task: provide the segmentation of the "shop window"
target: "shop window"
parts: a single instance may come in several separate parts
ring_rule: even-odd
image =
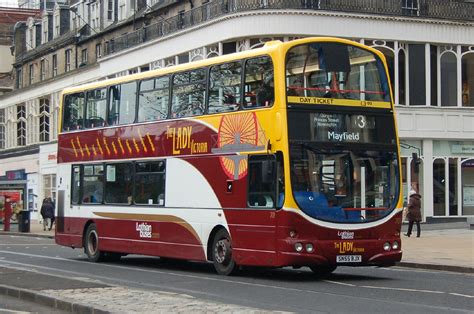
[[[119,163],[117,164],[108,164],[106,167],[105,178],[106,176],[105,185],[105,203],[120,204],[127,204],[127,205],[132,203],[133,178],[132,163]]]
[[[134,199],[136,204],[157,205],[164,206],[165,198],[165,172],[166,166],[165,161],[156,161],[152,162],[138,162],[135,166],[135,197]]]
[[[456,56],[453,52],[449,51],[445,51],[441,56],[440,64],[441,63],[440,69],[441,77],[440,75],[441,85],[441,106],[457,106],[457,60]]]
[[[462,191],[462,215],[474,215],[474,159],[465,159],[461,161],[461,169],[462,177],[461,181]]]
[[[456,216],[458,215],[457,211],[458,205],[458,196],[457,198],[458,192],[458,175],[457,168],[458,170],[457,158],[449,158],[449,181],[448,179],[449,185],[449,194],[448,192],[449,198],[449,216]]]
[[[433,196],[434,216],[446,216],[446,210],[445,185],[446,181],[445,170],[445,159],[435,159],[433,162]]]

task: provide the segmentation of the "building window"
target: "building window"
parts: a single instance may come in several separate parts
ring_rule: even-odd
[[[17,146],[25,146],[26,144],[26,109],[25,105],[18,105],[17,108]]]
[[[419,7],[418,0],[402,0],[402,13],[405,15],[410,15],[417,16],[419,13]]]
[[[101,57],[102,57],[102,48],[100,43],[98,44],[96,44],[96,57],[97,59]]]
[[[18,68],[16,72],[16,88],[19,89],[23,87],[23,75],[22,68]]]
[[[81,52],[81,64],[82,66],[87,64],[88,58],[87,49],[83,49]]]
[[[451,48],[452,47],[447,47],[440,55],[440,71],[441,93],[441,106],[457,106],[457,100],[458,93],[457,86],[458,82],[457,77],[457,57],[455,53]]]
[[[462,93],[461,97],[462,101],[461,102],[462,106],[467,107],[474,107],[474,50],[468,50],[466,47],[462,57],[461,61],[462,75]]]
[[[57,55],[53,55],[52,58],[52,77],[58,76],[57,75]]]
[[[113,0],[108,0],[107,17],[108,21],[113,20]]]
[[[40,142],[48,142],[50,138],[50,107],[49,100],[47,99],[40,99],[40,108],[39,121],[40,123],[39,128]]]
[[[60,17],[58,13],[56,16],[55,14],[54,21],[54,33],[55,37],[56,37],[60,35]]]
[[[0,149],[5,149],[5,113],[5,109],[0,109]]]
[[[29,42],[28,47],[29,45],[28,49],[34,49],[34,31],[32,27],[29,30]]]
[[[43,33],[43,38],[42,42],[43,44],[47,42],[48,42],[48,26],[47,21],[45,21],[42,23]]]
[[[71,49],[67,49],[65,52],[65,72],[67,72],[71,70]]]
[[[45,59],[42,59],[40,62],[40,80],[42,81],[46,79],[46,72]]]
[[[48,175],[43,175],[43,194],[44,198],[49,197],[54,201],[56,200],[56,175],[54,174],[50,174]]]
[[[34,66],[35,65],[31,64],[29,66],[29,85],[32,85],[34,81]]]

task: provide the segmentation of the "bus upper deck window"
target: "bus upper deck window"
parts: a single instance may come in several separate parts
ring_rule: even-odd
[[[138,122],[159,120],[167,118],[168,114],[169,92],[169,76],[164,76],[166,77],[155,78],[147,80],[141,81],[139,87]]]
[[[116,125],[133,123],[135,120],[136,96],[136,92],[137,86],[136,82],[131,82],[118,85],[111,86],[109,90],[109,106],[108,125]]]
[[[267,56],[264,56],[247,60],[245,66],[245,84],[244,89],[245,95],[244,104],[245,108],[262,107],[267,107],[273,105],[274,99],[274,83],[273,66],[271,58]]]
[[[241,77],[242,67],[240,62],[232,62],[211,67],[209,82],[209,113],[214,113],[234,111],[238,110],[240,105]]]
[[[83,127],[85,98],[84,93],[78,93],[76,94],[66,95],[64,98],[64,104],[63,111],[64,109],[63,118],[63,131],[70,131],[84,128]]]

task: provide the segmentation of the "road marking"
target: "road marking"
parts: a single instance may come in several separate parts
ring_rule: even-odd
[[[325,282],[336,284],[345,286],[349,286],[353,287],[357,285],[352,284],[339,282],[335,281],[327,280],[322,280]]]
[[[161,274],[194,279],[214,281],[236,284],[258,287],[270,288],[282,290],[315,294],[322,294],[334,296],[342,296],[340,294],[325,292],[293,288],[271,285],[262,284],[239,281],[233,281],[227,279],[176,273],[132,267],[108,264],[96,263],[95,267],[105,267],[114,268],[131,271],[131,270],[149,273]],[[362,286],[334,281],[326,280],[321,280],[330,283],[370,289],[390,290],[394,290],[410,292],[430,293],[437,294],[453,294],[441,291],[421,290],[405,288],[379,287],[375,286]],[[48,259],[77,263],[84,265],[84,261],[73,260],[65,258],[45,256],[41,255],[0,250],[0,253]],[[57,271],[61,271],[65,273],[80,274],[83,276],[85,274],[79,272],[64,270],[31,264],[26,264],[18,262],[5,261],[7,263],[46,269]],[[93,275],[93,277],[120,282],[134,283],[132,281],[108,277],[97,275]],[[459,294],[454,294],[457,296],[471,298],[473,296]],[[360,299],[362,297],[354,297],[346,295],[342,295],[344,297]],[[141,283],[146,286],[157,287],[156,285]]]
[[[469,298],[474,298],[474,296],[461,294],[455,293],[448,293],[451,295],[464,297]]]
[[[437,291],[418,289],[403,288],[389,287],[371,286],[360,286],[358,287],[372,289],[391,290],[404,291],[415,292],[428,293],[441,294],[445,294],[446,292],[441,291]]]
[[[0,313],[24,313],[26,314],[31,312],[17,311],[11,310],[4,308],[0,308]]]
[[[8,245],[7,249],[8,248],[10,248],[10,246],[27,246],[25,245],[32,246],[57,246],[57,244],[44,244],[38,243],[36,244],[0,244],[0,246],[6,246]]]

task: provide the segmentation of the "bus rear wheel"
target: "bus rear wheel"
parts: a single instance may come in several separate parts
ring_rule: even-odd
[[[333,272],[334,272],[337,267],[336,265],[316,265],[312,266],[309,266],[309,267],[313,272],[316,276],[321,277],[325,277],[329,275]]]
[[[230,275],[235,272],[236,268],[236,264],[233,258],[232,251],[232,246],[231,239],[228,233],[225,229],[221,229],[215,235],[212,247],[212,257],[213,263],[217,273],[221,275]]]
[[[84,249],[89,261],[94,262],[100,262],[104,260],[105,256],[104,252],[100,251],[99,248],[99,239],[96,226],[95,224],[90,224],[87,229],[85,234],[84,243]]]

